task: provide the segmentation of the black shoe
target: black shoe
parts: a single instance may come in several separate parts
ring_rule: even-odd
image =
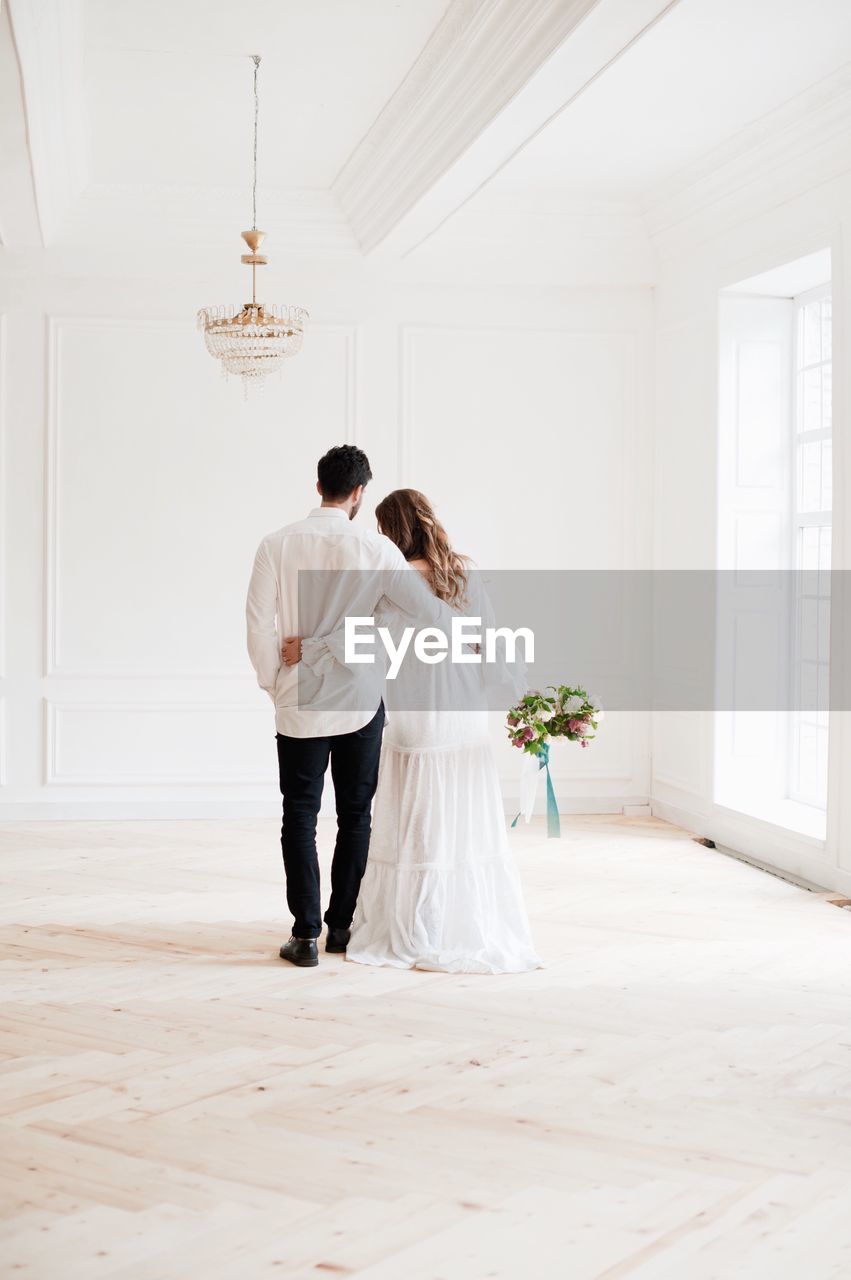
[[[293,936],[286,943],[281,946],[279,954],[281,958],[299,967],[315,967],[319,963],[317,943],[312,939],[299,939]]]
[[[329,953],[345,953],[351,934],[351,930],[347,928],[336,928],[329,926],[327,933],[325,950]]]

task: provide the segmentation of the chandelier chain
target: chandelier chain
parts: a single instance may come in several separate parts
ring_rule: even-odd
[[[308,314],[304,308],[290,305],[265,305],[256,303],[256,267],[266,265],[267,257],[258,252],[265,238],[265,233],[257,229],[257,194],[259,107],[258,75],[261,59],[260,55],[250,55],[253,65],[254,118],[252,199],[253,227],[240,233],[250,252],[241,255],[241,261],[252,268],[252,300],[240,306],[218,306],[201,308],[198,313],[198,323],[210,354],[221,362],[222,372],[242,377],[246,388],[251,381],[261,380],[274,370],[280,370],[283,362],[299,353],[302,347]]]
[[[260,55],[252,55],[254,66],[253,91],[254,95],[254,131],[253,154],[253,179],[252,194],[253,216],[252,230],[257,230],[256,208],[257,202],[257,181],[258,147],[259,98],[258,91],[258,75],[261,59]]]

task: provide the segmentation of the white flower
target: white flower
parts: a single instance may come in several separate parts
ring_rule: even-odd
[[[569,715],[573,715],[581,711],[584,705],[584,701],[582,697],[577,695],[572,695],[563,702],[562,707],[564,714]]]
[[[552,719],[555,713],[554,710],[548,707],[542,707],[536,714],[537,719],[545,723]]]

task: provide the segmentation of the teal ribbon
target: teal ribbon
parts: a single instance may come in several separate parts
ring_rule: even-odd
[[[548,838],[560,838],[560,818],[549,766],[550,744],[545,742],[541,744],[541,748],[537,755],[540,769],[546,769],[547,813]],[[518,812],[511,824],[511,828],[515,828],[522,813]]]

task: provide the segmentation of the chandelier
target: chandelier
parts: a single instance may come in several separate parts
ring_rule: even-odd
[[[206,307],[198,311],[198,327],[204,334],[206,346],[211,355],[220,360],[223,373],[242,377],[244,386],[282,367],[283,361],[298,354],[302,347],[305,325],[309,317],[306,309],[296,306],[257,303],[256,286],[256,267],[266,265],[269,259],[258,252],[267,234],[257,229],[256,218],[259,99],[258,94],[258,73],[261,57],[254,55],[252,59],[254,66],[254,127],[252,199],[253,209],[252,229],[240,234],[251,252],[241,255],[241,262],[252,267],[252,301],[241,306]]]

